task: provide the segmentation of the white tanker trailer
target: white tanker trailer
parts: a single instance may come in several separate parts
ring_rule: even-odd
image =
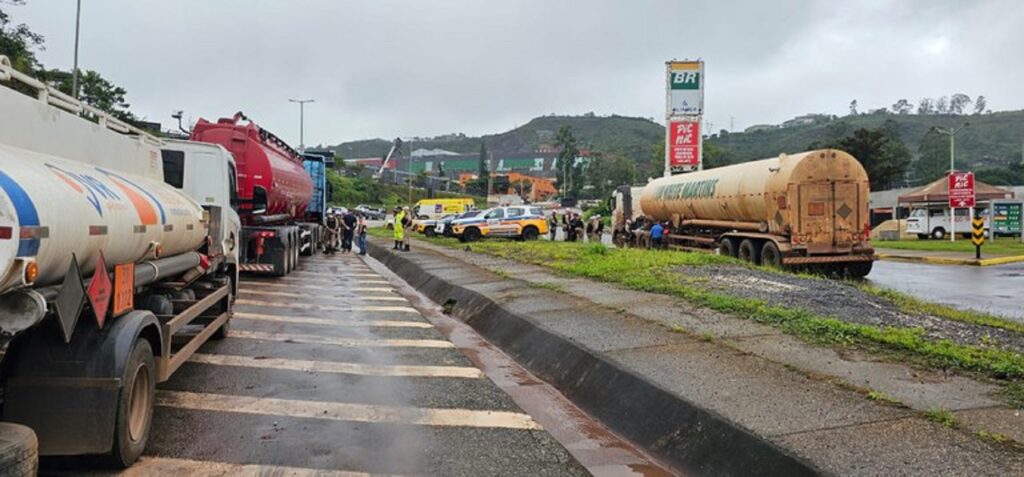
[[[222,197],[221,202],[202,204],[163,181],[162,141],[87,106],[34,79],[13,70],[5,57],[0,56],[0,355],[1,435],[37,436],[39,455],[105,454],[115,465],[128,466],[140,456],[149,437],[157,383],[165,380],[207,340],[226,335],[236,280],[237,251],[232,247],[240,228],[237,215],[230,209],[228,180],[202,193],[201,197]],[[0,460],[0,476],[33,472],[26,453],[17,453],[17,461]],[[38,92],[34,98],[6,86],[9,81]],[[205,174],[217,172],[213,162]]]
[[[650,247],[648,228],[654,221],[668,223],[668,234],[664,244],[669,247],[714,249],[720,253],[764,265],[791,268],[810,268],[856,277],[867,276],[876,257],[869,241],[870,234],[868,212],[869,184],[866,172],[854,157],[840,150],[829,149],[805,152],[656,179],[641,189],[638,201],[628,186],[616,190],[615,204],[620,208],[639,203],[640,210],[617,210],[613,215],[617,220],[613,226],[616,243]]]

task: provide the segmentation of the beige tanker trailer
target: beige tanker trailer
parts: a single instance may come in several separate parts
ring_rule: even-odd
[[[869,220],[868,213],[869,179],[861,164],[852,156],[840,150],[828,149],[793,154],[657,179],[651,182],[640,191],[639,207],[647,221],[667,221],[671,223],[668,246],[717,248],[720,253],[761,264],[790,268],[807,266],[857,277],[868,275],[875,256],[869,240]],[[627,217],[634,214],[626,210],[617,216]],[[630,235],[642,238],[642,232]]]

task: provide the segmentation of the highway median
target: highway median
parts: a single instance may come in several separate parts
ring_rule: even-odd
[[[436,302],[453,301],[452,312],[617,431],[684,469],[691,466],[731,473],[714,455],[675,440],[722,438],[729,433],[691,434],[685,428],[715,417],[723,427],[760,441],[758,449],[789,464],[772,468],[827,473],[837,465],[860,461],[853,450],[847,460],[821,457],[810,443],[786,437],[790,431],[841,439],[827,428],[856,429],[881,418],[929,435],[936,446],[952,445],[969,431],[1018,441],[1024,436],[985,426],[976,409],[1012,410],[1012,391],[1024,376],[1023,340],[1017,326],[997,317],[962,315],[899,300],[900,296],[863,290],[852,284],[767,270],[718,255],[607,248],[599,244],[489,241],[466,245],[451,239],[415,240],[412,253],[398,253],[375,247],[371,253]],[[679,434],[670,437],[665,427],[651,426],[642,430],[622,421],[623,414],[642,421],[643,409],[611,405],[619,399],[637,400],[633,390],[649,388],[668,393],[690,410],[668,412],[652,403]],[[789,415],[790,410],[747,400],[724,405],[701,393],[750,393],[750,386],[761,386],[763,393],[792,396],[821,420]],[[954,437],[922,428],[925,410],[948,409],[963,427]],[[630,379],[628,398],[601,388],[619,382],[603,373],[625,373]],[[972,448],[981,439],[970,435],[970,452],[1004,452],[1006,448]],[[577,368],[578,354],[601,364]],[[779,424],[776,419],[795,419],[793,426]]]

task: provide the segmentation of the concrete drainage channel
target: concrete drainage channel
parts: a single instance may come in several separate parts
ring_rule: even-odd
[[[820,472],[809,464],[714,413],[669,392],[606,359],[597,353],[545,329],[528,316],[511,312],[486,296],[442,278],[404,256],[370,243],[370,254],[411,286],[436,303],[443,304],[446,312],[466,323],[532,373],[550,384],[591,416],[651,454],[688,474],[701,475],[774,475],[785,476],[816,475]]]

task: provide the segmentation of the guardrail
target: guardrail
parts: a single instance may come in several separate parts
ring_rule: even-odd
[[[79,116],[89,115],[95,118],[99,125],[108,129],[122,134],[138,136],[142,140],[157,146],[163,144],[160,139],[143,130],[114,117],[105,112],[87,104],[29,75],[15,69],[7,56],[0,55],[0,82],[15,81],[36,90],[35,98],[42,102]]]

